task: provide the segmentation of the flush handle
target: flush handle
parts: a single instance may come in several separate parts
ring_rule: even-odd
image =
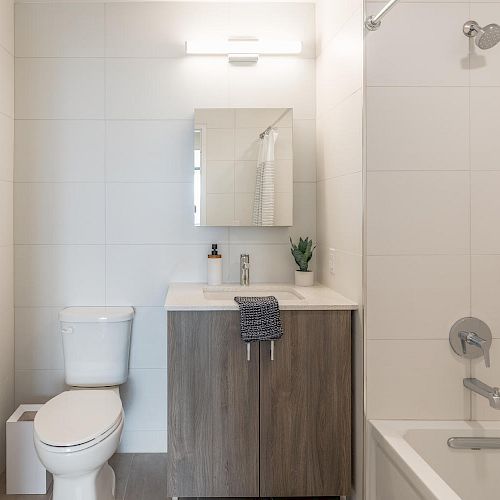
[[[72,334],[74,330],[72,329],[74,328],[71,327],[67,328],[61,328],[61,333],[64,334]]]

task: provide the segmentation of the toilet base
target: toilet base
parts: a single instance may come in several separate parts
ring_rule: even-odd
[[[52,500],[114,500],[115,496],[115,485],[116,481],[114,472],[107,462],[99,469],[88,472],[82,475],[60,476],[53,475],[53,495]]]

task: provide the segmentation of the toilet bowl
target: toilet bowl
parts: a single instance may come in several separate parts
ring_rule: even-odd
[[[37,413],[34,424],[34,440],[36,450],[41,461],[54,478],[53,500],[113,500],[115,489],[115,475],[108,463],[109,458],[115,453],[120,441],[124,420],[121,400],[115,391],[94,389],[63,392],[44,405]]]
[[[34,422],[34,444],[41,462],[53,476],[53,500],[114,500],[115,476],[107,461],[116,451],[120,441],[124,420],[124,413],[118,387],[128,379],[131,332],[134,310],[130,307],[71,307],[60,311],[59,316],[65,363],[65,382],[72,390],[63,392],[46,403],[36,414]]]

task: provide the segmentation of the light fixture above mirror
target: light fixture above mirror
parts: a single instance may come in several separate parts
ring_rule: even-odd
[[[299,55],[302,51],[302,42],[291,40],[262,40],[252,37],[233,37],[226,40],[219,41],[199,40],[191,40],[186,42],[186,55],[227,55],[229,62],[257,62],[260,55]]]

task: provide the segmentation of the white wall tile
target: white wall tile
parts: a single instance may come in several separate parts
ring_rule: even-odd
[[[13,294],[14,286],[14,250],[12,245],[5,246],[0,246],[0,269],[2,277],[0,281],[0,308],[2,312],[9,316],[13,314],[14,300]]]
[[[321,180],[361,171],[362,167],[363,123],[362,119],[363,107],[363,93],[360,89],[333,108],[326,109],[319,105],[318,110],[317,145],[317,179]]]
[[[369,338],[380,339],[448,339],[450,327],[460,318],[470,315],[470,283],[469,256],[447,256],[369,257],[367,265],[367,334]]]
[[[191,120],[171,120],[167,121],[151,120],[137,120],[119,121],[108,121],[106,125],[106,177],[108,181],[129,182],[193,182],[193,124]]]
[[[500,152],[500,145],[495,124],[497,123],[500,110],[500,88],[494,87],[487,88],[483,87],[477,88],[473,87],[470,90],[470,130],[471,152],[471,168],[474,170],[500,170],[500,163],[497,158]]]
[[[349,0],[333,2],[330,0],[316,0],[316,52],[319,57],[327,44],[328,45],[346,22],[353,16],[355,12],[362,8],[362,3],[358,0]]]
[[[168,246],[162,245],[111,245],[107,247],[107,269],[106,298],[109,305],[131,304],[135,306],[150,306],[163,307],[169,282],[206,282],[207,264],[207,258],[210,248],[208,244],[195,246],[177,245]],[[227,279],[227,257],[224,257],[223,265],[224,279]],[[226,256],[226,246],[220,245],[221,255]]]
[[[466,420],[470,418],[470,392],[463,387],[462,379],[468,376],[468,362],[454,356],[447,340],[436,340],[424,342],[420,340],[368,340],[367,368],[368,372],[367,389],[367,411],[371,419],[414,419],[445,420],[462,419]],[[436,376],[436,367],[440,367],[438,376]]]
[[[157,368],[166,369],[167,357],[167,337],[166,333],[167,329],[166,323],[167,313],[163,307],[136,307],[133,325],[130,364],[130,368]]]
[[[139,453],[139,449],[141,453],[165,453],[167,450],[167,431],[134,431],[128,430],[123,432],[120,444],[118,449],[118,453]]]
[[[235,3],[229,3],[230,13],[230,32],[234,34],[249,34],[263,40],[300,40],[303,44],[303,57],[315,58],[315,10],[313,3],[291,3],[285,4],[271,3]]]
[[[104,246],[98,245],[64,245],[60,246],[48,245],[17,245],[15,253],[15,300],[16,306],[65,306],[104,305],[105,255]]]
[[[368,105],[367,120],[367,131],[368,170],[469,170],[469,88],[407,87],[377,87],[368,89],[367,94]]]
[[[291,255],[289,245],[265,245],[243,244],[231,244],[230,249],[230,258],[229,281],[234,282],[239,282],[239,264],[240,254],[246,253],[250,254],[251,276],[252,283],[289,283],[293,281],[293,273],[295,266],[293,259]]]
[[[12,181],[14,169],[13,167],[14,153],[14,120],[10,117],[0,113],[0,180],[5,181]]]
[[[498,298],[500,291],[500,255],[473,255],[471,259],[471,311],[472,315],[481,319],[487,323],[491,329],[494,339],[500,339],[500,309],[498,306]]]
[[[500,213],[500,200],[498,195],[500,188],[500,171],[477,171],[472,173],[471,182],[471,239],[472,253],[479,254],[500,254],[500,236],[496,230]]]
[[[104,60],[88,58],[72,59],[45,58],[37,59],[17,59],[16,66],[16,118],[25,119],[95,119],[104,117]]]
[[[14,0],[5,0],[0,3],[0,45],[6,49],[12,54],[14,54]]]
[[[290,58],[268,56],[262,58],[257,65],[249,66],[229,66],[230,107],[245,108],[259,107],[274,108],[294,108],[294,119],[313,119],[315,115],[315,103],[314,96],[315,78],[314,73],[315,61],[310,59]]]
[[[322,109],[328,109],[338,104],[363,86],[363,38],[362,11],[361,9],[347,21],[335,38],[335,43],[331,43],[324,47],[316,62],[317,76],[317,84],[316,89],[317,99]]]
[[[15,31],[16,45],[16,57],[99,57],[104,56],[104,4],[74,3],[47,4],[16,4],[16,27]]]
[[[124,430],[162,430],[166,428],[167,411],[166,407],[167,403],[167,375],[166,370],[150,369],[131,369],[126,383],[120,387],[120,393],[122,400],[126,417],[125,421]]]
[[[1,216],[0,233],[0,246],[12,245],[13,235],[13,182],[0,181],[0,212]]]
[[[195,110],[195,126],[204,125],[207,129],[214,128],[221,129],[219,128],[231,129],[235,127],[235,116],[237,110],[230,108],[199,108]]]
[[[322,245],[357,254],[362,254],[362,234],[361,230],[362,220],[362,174],[360,172],[317,182],[317,228],[318,240]]]
[[[318,245],[316,253],[317,266],[312,265],[317,269],[317,281],[335,290],[361,305],[363,301],[363,283],[362,279],[363,265],[363,259],[362,255],[346,252],[340,250],[334,249],[334,256],[335,262],[333,275],[329,271],[329,258],[330,248],[326,247],[322,245]],[[354,321],[361,321],[358,315],[353,316]],[[358,359],[357,363],[361,363]]]
[[[367,247],[368,255],[427,254],[464,254],[469,252],[469,213],[470,209],[469,190],[469,174],[465,172],[370,172],[367,177]]]
[[[103,183],[15,183],[15,244],[105,244],[105,188]]]
[[[227,62],[223,57],[201,57],[170,59],[108,59],[106,63],[106,103],[107,117],[114,119],[192,119],[194,108],[211,107],[229,107],[228,73],[229,69]],[[202,74],[203,82],[199,82]]]
[[[289,128],[293,126],[293,109],[288,110],[281,108],[242,108],[235,110],[235,124],[236,128],[254,128],[265,129],[271,124],[278,128],[285,127]]]
[[[67,389],[64,379],[64,370],[16,370],[15,375],[16,384],[15,387],[15,402],[16,406],[20,404],[43,404],[53,397]]]
[[[193,185],[186,183],[154,183],[108,183],[107,188],[106,228],[107,230],[107,243],[157,244],[206,243],[227,241],[227,230],[223,228],[194,227],[193,198]]]
[[[0,112],[10,117],[14,117],[14,56],[1,46],[0,47]]]
[[[431,85],[435,86],[468,85],[469,72],[468,41],[465,37],[457,35],[457,26],[459,34],[464,21],[470,18],[468,3],[402,3],[384,19],[384,29],[366,34],[366,72],[367,82],[369,86],[391,85]],[[427,24],[431,18],[432,23],[439,26],[439,44],[433,36],[422,37],[421,26]],[[386,4],[382,3],[368,3],[366,12],[372,14],[377,12]]]
[[[185,44],[186,40],[224,39],[228,37],[229,9],[227,3],[194,4],[175,2],[151,2],[145,3],[136,2],[132,3],[107,3],[106,8],[106,52],[108,57],[185,57]]]
[[[16,120],[15,129],[15,180],[22,182],[98,182],[104,180],[105,135],[105,125],[103,120]]]
[[[59,322],[58,315],[61,308],[37,307],[33,308],[17,307],[15,312],[16,332],[16,347],[15,351],[16,357],[16,369],[21,370],[50,370],[55,369],[60,370],[64,370],[64,361],[62,343],[62,339],[59,328]]]

